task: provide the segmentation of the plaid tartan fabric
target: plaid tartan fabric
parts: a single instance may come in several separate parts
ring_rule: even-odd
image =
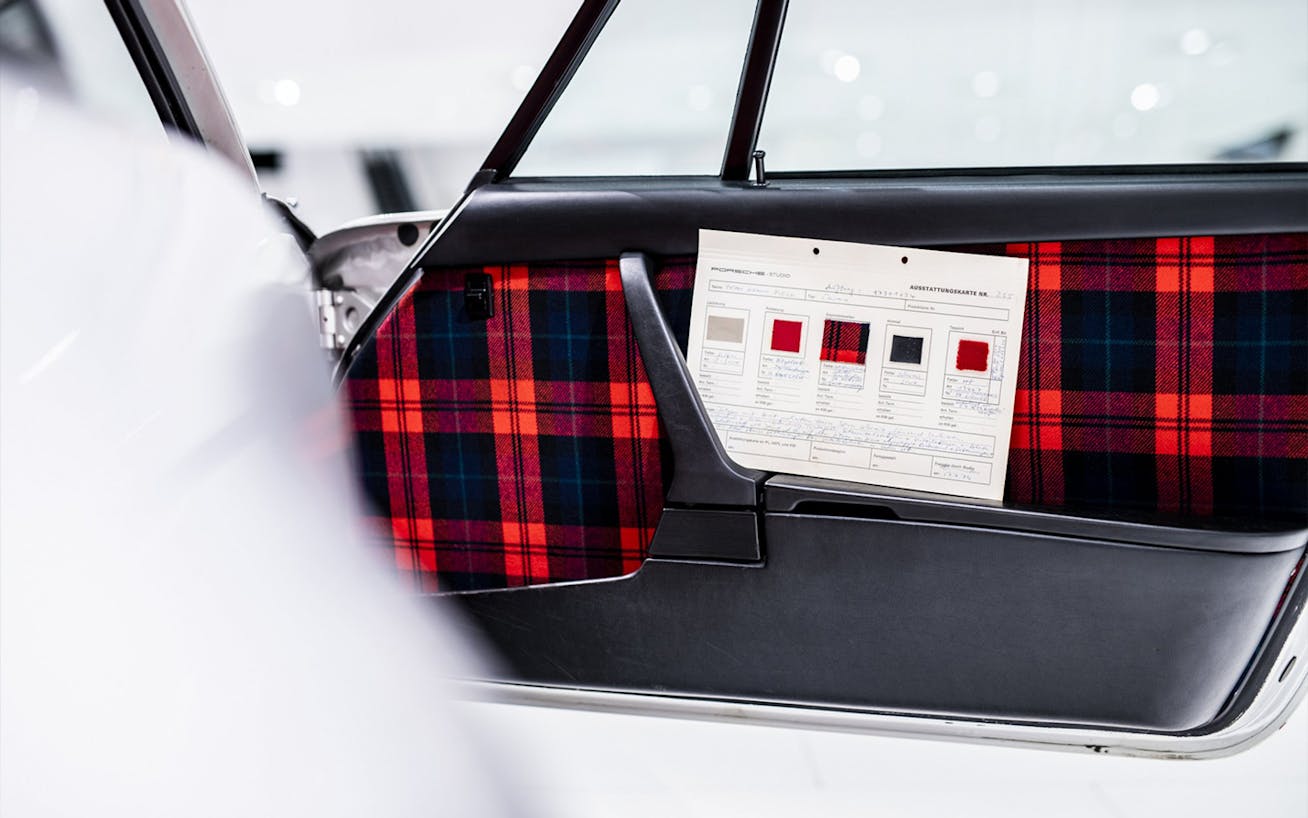
[[[488,588],[619,575],[640,565],[661,508],[668,452],[660,445],[653,401],[627,322],[615,261],[484,268],[494,278],[498,312],[488,323],[461,319],[463,275],[483,268],[434,270],[400,303],[352,368],[348,382],[365,485],[394,544],[396,562],[426,589]],[[1308,520],[1308,234],[1034,243],[960,250],[1029,257],[1031,267],[1006,494],[1007,501],[1073,510],[1160,512],[1197,517]],[[656,279],[664,310],[685,350],[694,258],[667,260]],[[850,344],[842,331],[832,350],[867,350],[866,329]]]
[[[1185,516],[1308,519],[1308,234],[1017,244],[1003,249],[1010,255],[1030,257],[1031,269],[1006,495],[1009,501],[1059,507],[1166,512]]]
[[[403,298],[352,367],[347,384],[365,490],[377,507],[398,567],[412,574],[421,590],[483,589],[618,575],[634,571],[642,561],[664,502],[664,470],[656,408],[629,325],[616,260],[540,266],[498,266],[428,271],[414,290]],[[463,317],[463,284],[469,272],[491,274],[497,310],[488,322]],[[689,309],[689,268],[667,268],[657,277],[667,308],[688,315],[680,330],[684,340]]]
[[[824,323],[823,336],[819,358],[824,361],[851,363],[863,365],[866,361],[870,328],[867,323],[842,321],[827,319]]]

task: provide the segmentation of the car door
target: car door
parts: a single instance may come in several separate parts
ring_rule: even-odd
[[[1065,123],[1109,86],[1087,48],[1060,49],[1049,39],[1083,30],[1126,44],[1133,29],[1178,34],[1182,59],[1236,47],[1203,29],[1116,8],[1042,16],[1013,4],[951,20],[863,7],[763,0],[690,7],[586,1],[462,201],[430,236],[346,350],[340,373],[353,414],[359,466],[381,540],[414,588],[454,607],[503,657],[495,691],[523,701],[1168,755],[1201,756],[1240,750],[1283,722],[1303,691],[1302,566],[1308,534],[1308,176],[1301,146],[1289,161],[1232,161],[1278,156],[1304,136],[1302,103],[1269,114],[1233,104],[1254,129],[1282,114],[1293,124],[1271,136],[1140,119],[1183,92],[1209,106],[1220,87],[1169,56],[1155,65],[1172,83],[1116,81],[1125,109],[1088,136]],[[686,352],[699,228],[844,241],[1024,257],[1031,262],[1006,493],[1002,504],[748,469],[729,458],[697,392]],[[1290,4],[1268,11],[1270,75],[1303,77],[1302,10]],[[929,68],[975,44],[1000,64],[961,77],[968,100],[932,97]],[[873,126],[897,104],[912,127],[897,160],[876,160],[891,139]],[[984,154],[956,145],[992,145],[1007,126],[1048,134]],[[646,138],[639,151],[613,138],[610,117]],[[1145,147],[1100,149],[1135,128]],[[1239,21],[1224,13],[1202,22],[1219,34]],[[1177,161],[1189,149],[1215,161]]]

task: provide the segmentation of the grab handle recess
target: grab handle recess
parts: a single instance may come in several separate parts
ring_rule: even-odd
[[[674,455],[674,472],[667,498],[669,503],[726,506],[754,506],[758,501],[760,487],[767,473],[742,467],[729,459],[712,425],[683,356],[659,304],[650,277],[651,265],[647,256],[638,252],[626,252],[619,257],[620,275],[629,317],[662,421]]]

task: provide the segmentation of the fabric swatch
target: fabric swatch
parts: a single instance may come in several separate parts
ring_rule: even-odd
[[[896,334],[892,336],[889,357],[890,362],[895,363],[918,365],[922,364],[923,346],[924,338],[917,336],[906,336]]]
[[[773,322],[770,347],[773,351],[793,353],[800,353],[803,324],[799,321],[778,319]]]
[[[865,365],[869,338],[869,324],[860,322],[849,322],[827,319],[825,323],[820,358],[825,361]]]

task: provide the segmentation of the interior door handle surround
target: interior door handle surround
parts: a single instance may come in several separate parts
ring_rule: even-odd
[[[650,276],[652,266],[648,257],[641,252],[623,252],[619,261],[621,281],[629,317],[641,356],[674,457],[674,473],[666,500],[671,504],[756,507],[765,473],[740,466],[729,459],[716,433],[692,379],[688,366],[659,304]]]

